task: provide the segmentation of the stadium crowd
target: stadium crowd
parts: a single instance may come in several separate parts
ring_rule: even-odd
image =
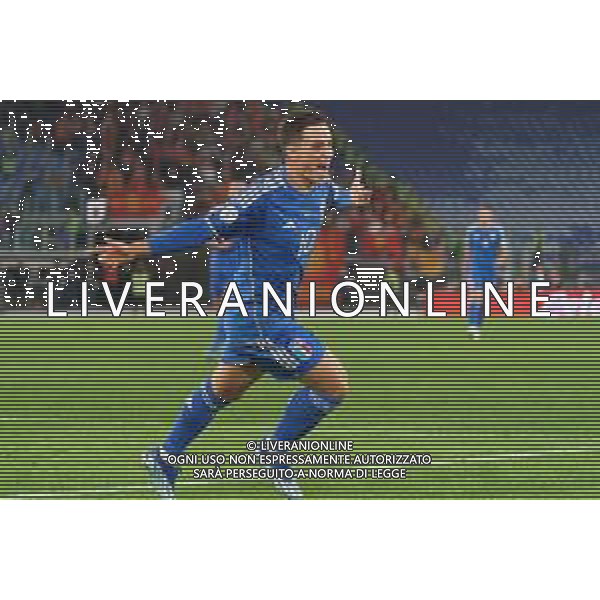
[[[33,256],[50,251],[76,251],[94,246],[102,232],[132,229],[151,231],[166,226],[169,222],[199,215],[225,200],[235,186],[279,163],[278,129],[285,116],[304,107],[265,101],[154,101],[122,102],[0,102],[0,252],[9,251]],[[339,157],[338,176],[343,183],[358,166],[373,195],[368,209],[356,209],[329,218],[317,242],[307,279],[336,282],[360,262],[372,276],[374,270],[397,279],[460,280],[461,235],[443,229],[419,201],[413,190],[370,165],[339,130],[334,133]],[[536,278],[525,257],[522,279]]]

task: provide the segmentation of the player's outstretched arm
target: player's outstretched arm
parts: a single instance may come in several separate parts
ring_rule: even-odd
[[[110,266],[116,266],[128,263],[139,257],[151,255],[159,255],[186,250],[192,250],[219,236],[232,234],[249,233],[254,215],[255,205],[253,201],[243,196],[229,201],[220,207],[213,209],[206,215],[202,217],[182,222],[170,228],[151,235],[147,240],[127,244],[111,240],[99,249],[100,260]]]
[[[196,248],[209,241],[221,232],[212,227],[207,217],[183,222],[175,226],[152,235],[148,239],[128,244],[112,240],[99,248],[99,259],[109,266],[117,266],[129,263],[140,257],[152,255],[160,255],[166,253]]]

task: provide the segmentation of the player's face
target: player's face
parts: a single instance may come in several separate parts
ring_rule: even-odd
[[[488,225],[492,223],[493,219],[493,215],[491,210],[484,208],[479,211],[479,220],[480,224],[484,225]]]
[[[316,183],[330,177],[334,153],[332,132],[328,126],[323,124],[307,127],[293,143],[289,144],[286,150],[286,164],[294,173],[307,179],[312,183]]]

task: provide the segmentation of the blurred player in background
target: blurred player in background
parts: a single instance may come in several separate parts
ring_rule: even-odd
[[[168,230],[152,235],[146,240],[129,244],[112,242],[102,248],[102,259],[109,264],[123,264],[145,255],[157,255],[195,248],[215,238],[235,239],[237,258],[229,280],[237,284],[249,313],[246,318],[236,309],[227,311],[219,320],[217,341],[219,363],[205,383],[191,394],[161,445],[144,456],[155,488],[162,497],[173,498],[178,470],[167,462],[166,455],[182,453],[226,405],[237,399],[254,383],[267,373],[280,380],[299,380],[303,386],[293,393],[273,436],[275,441],[295,441],[315,428],[322,419],[338,406],[349,390],[348,377],[341,363],[316,336],[290,317],[285,317],[274,302],[269,303],[269,317],[261,316],[263,283],[269,281],[281,299],[286,297],[286,281],[296,291],[328,209],[342,209],[354,203],[365,203],[370,196],[357,173],[350,189],[340,188],[332,182],[333,140],[331,125],[326,118],[316,113],[307,113],[285,121],[281,130],[284,164],[252,182],[224,205],[213,209],[204,217],[186,221]],[[276,485],[290,499],[302,498],[302,493],[295,480],[278,480]]]
[[[484,285],[486,281],[496,285],[499,274],[499,268],[506,256],[506,245],[504,229],[496,223],[494,212],[486,205],[482,205],[479,210],[477,222],[467,229],[465,244],[464,265],[465,279],[468,283],[469,302],[468,313],[469,333],[473,339],[478,340],[481,335],[481,330],[484,318]]]

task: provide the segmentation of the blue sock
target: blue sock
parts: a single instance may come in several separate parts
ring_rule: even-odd
[[[484,307],[482,303],[478,302],[474,303],[470,303],[468,311],[469,324],[480,329],[484,319]]]
[[[203,386],[193,392],[182,408],[169,433],[162,447],[164,451],[170,454],[178,454],[183,452],[194,439],[212,420],[225,404],[215,393],[210,382],[208,380]]]
[[[274,439],[278,441],[296,441],[317,426],[320,421],[340,403],[342,399],[317,393],[306,387],[298,390],[292,395],[286,409],[274,435]]]

